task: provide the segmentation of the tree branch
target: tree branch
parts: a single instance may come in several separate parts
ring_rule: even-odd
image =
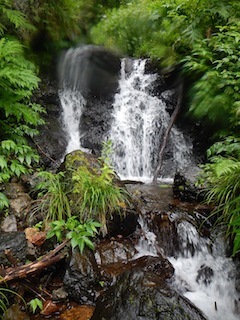
[[[159,152],[158,160],[158,164],[156,169],[155,170],[153,178],[153,183],[155,183],[157,182],[157,178],[160,172],[162,166],[164,150],[165,150],[168,138],[172,127],[175,121],[180,110],[181,105],[182,101],[183,86],[182,82],[179,86],[179,93],[176,107],[175,107],[174,111],[171,116],[168,126],[165,132],[162,145]]]
[[[0,267],[0,284],[3,283],[10,282],[8,281],[24,278],[30,275],[32,275],[40,271],[45,268],[50,266],[54,264],[65,257],[68,253],[66,250],[62,252],[58,253],[60,251],[66,246],[69,241],[64,241],[63,243],[59,245],[53,250],[44,255],[41,259],[25,265],[15,267],[11,267],[6,269],[1,269]]]

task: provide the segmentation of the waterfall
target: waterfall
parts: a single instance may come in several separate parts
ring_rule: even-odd
[[[109,137],[113,144],[113,154],[112,159],[115,168],[119,175],[125,178],[146,180],[151,179],[157,164],[157,158],[163,136],[165,132],[170,119],[170,115],[166,110],[166,100],[170,99],[173,94],[172,90],[165,90],[160,97],[152,96],[151,92],[157,79],[157,74],[147,74],[145,71],[146,60],[134,60],[131,72],[126,73],[126,60],[122,59],[121,76],[119,82],[119,91],[115,96],[115,101],[113,107],[113,120],[110,132]],[[168,159],[168,165],[170,170],[181,169],[185,168],[189,165],[191,156],[191,143],[186,140],[181,132],[175,127],[173,127],[170,135],[168,152],[171,153],[172,160]]]
[[[158,155],[162,140],[170,119],[170,115],[167,111],[167,102],[173,100],[174,90],[166,90],[157,96],[153,94],[155,85],[165,81],[158,74],[146,73],[146,60],[138,60],[122,59],[117,92],[114,92],[114,99],[109,100],[110,106],[103,116],[105,120],[101,122],[98,115],[98,123],[86,116],[88,122],[85,126],[80,125],[84,110],[88,110],[90,104],[93,109],[98,107],[97,102],[99,90],[96,91],[96,76],[95,69],[102,77],[106,72],[99,72],[99,61],[92,57],[93,51],[97,49],[92,46],[68,50],[61,58],[59,71],[60,85],[59,97],[61,102],[63,126],[68,142],[65,154],[77,149],[83,149],[80,141],[82,137],[92,137],[92,142],[85,145],[94,145],[99,139],[99,132],[103,132],[103,140],[111,140],[113,148],[112,161],[115,170],[120,177],[141,180],[150,180],[157,165]],[[173,126],[169,138],[163,163],[163,176],[172,178],[176,170],[187,168],[192,163],[192,146],[180,130]],[[102,127],[96,129],[96,125],[100,125],[105,123]],[[129,61],[133,64],[129,70]],[[110,128],[106,124],[107,117]]]
[[[80,119],[82,114],[82,111],[84,107],[86,102],[85,100],[79,91],[67,89],[62,89],[64,90],[59,91],[59,96],[62,108],[62,112],[63,128],[67,135],[68,139],[68,143],[66,149],[65,154],[69,153],[75,150],[85,150],[80,143],[81,134],[79,128]]]

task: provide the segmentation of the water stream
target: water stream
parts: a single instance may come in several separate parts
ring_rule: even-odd
[[[221,238],[217,238],[213,241],[208,238],[200,236],[195,226],[187,221],[182,221],[178,226],[177,230],[180,246],[180,250],[175,257],[168,257],[175,270],[174,277],[171,284],[173,288],[183,295],[196,305],[205,315],[210,320],[239,320],[240,295],[235,288],[236,267],[231,258],[226,258],[224,243]],[[157,249],[156,236],[148,227],[142,216],[140,218],[140,224],[143,234],[136,247],[137,251],[136,257],[147,255],[153,256],[157,256]]]

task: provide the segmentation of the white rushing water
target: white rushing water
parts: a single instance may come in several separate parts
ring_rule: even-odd
[[[183,221],[178,226],[178,231],[179,241],[181,245],[181,252],[177,258],[171,257],[167,257],[175,269],[174,276],[172,285],[176,290],[187,298],[199,308],[209,320],[239,320],[240,316],[240,295],[235,288],[235,277],[236,267],[231,258],[226,258],[223,241],[217,238],[213,243],[207,238],[201,237],[195,227],[187,221]],[[156,236],[149,229],[142,216],[139,222],[143,231],[142,236],[136,248],[138,252],[134,258],[145,255],[156,256],[157,252]]]
[[[80,119],[81,117],[83,108],[85,104],[85,100],[82,96],[79,91],[66,89],[59,92],[59,96],[62,108],[62,119],[64,127],[64,131],[65,131],[68,138],[68,144],[66,149],[65,154],[69,153],[72,151],[82,149],[80,142],[81,134],[79,128]]]
[[[178,232],[180,243],[182,247],[182,253],[176,258],[169,258],[175,270],[175,277],[174,284],[184,296],[193,302],[198,308],[202,310],[209,320],[236,320],[240,318],[239,308],[240,306],[240,297],[235,288],[235,277],[236,267],[231,258],[227,258],[225,254],[224,242],[220,239],[216,239],[212,244],[209,239],[201,237],[194,226],[188,222],[184,221],[178,225]]]
[[[136,259],[143,256],[158,256],[157,252],[156,243],[156,235],[152,232],[149,229],[146,222],[144,220],[142,216],[139,216],[138,221],[139,224],[141,228],[141,236],[138,243],[135,248],[136,248],[137,252],[134,256],[133,259]]]
[[[123,179],[148,180],[152,177],[155,168],[157,164],[157,159],[162,139],[168,125],[170,119],[170,115],[166,110],[166,105],[165,100],[173,95],[172,91],[168,90],[163,93],[165,99],[150,94],[151,91],[157,78],[157,74],[149,74],[145,73],[146,60],[134,60],[131,72],[126,72],[126,60],[122,59],[121,76],[119,82],[119,91],[115,96],[113,116],[113,121],[109,137],[113,144],[113,154],[112,159],[117,172]],[[174,125],[170,134],[168,145],[171,146],[172,158],[174,169],[179,168],[186,168],[190,163],[192,147],[190,142],[187,142],[183,135]]]

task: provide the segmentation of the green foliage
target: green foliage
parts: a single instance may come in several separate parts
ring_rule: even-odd
[[[30,302],[28,303],[30,307],[32,313],[34,314],[38,308],[41,310],[43,309],[43,305],[42,301],[38,298],[33,298],[35,299],[30,300]]]
[[[5,0],[0,2],[0,34],[3,36],[0,40],[0,125],[1,129],[0,136],[0,183],[6,182],[11,178],[15,176],[19,177],[21,174],[29,172],[33,164],[38,161],[38,156],[28,144],[27,138],[32,137],[39,132],[35,128],[43,123],[39,115],[44,111],[40,106],[31,102],[31,96],[33,92],[38,86],[39,79],[36,75],[36,69],[34,65],[25,58],[23,47],[20,42],[14,39],[13,35],[21,36],[25,30],[30,30],[32,27],[28,22],[24,14],[14,8],[15,2],[11,0]],[[2,207],[7,205],[6,198],[2,195],[0,201]]]
[[[0,192],[0,211],[9,206],[9,202],[7,198],[4,193]]]
[[[201,179],[208,191],[207,196],[207,202],[215,204],[215,208],[211,215],[218,215],[217,225],[222,225],[226,230],[227,236],[233,239],[233,256],[240,251],[240,243],[239,239],[240,235],[240,226],[239,222],[240,216],[240,162],[238,159],[226,157],[230,149],[224,147],[219,143],[212,146],[210,162],[202,166],[203,168]],[[221,152],[224,156],[219,155]],[[218,145],[220,149],[216,149]],[[212,154],[214,149],[214,155]]]
[[[239,115],[238,115],[240,96],[240,68],[239,53],[240,39],[239,32],[240,22],[233,21],[232,23],[226,26],[216,28],[216,33],[212,35],[210,39],[205,39],[198,42],[193,46],[192,54],[183,59],[185,63],[184,68],[189,73],[193,73],[200,76],[193,87],[192,92],[191,106],[190,111],[198,118],[205,118],[223,128],[231,129],[239,125]]]
[[[7,309],[10,303],[9,298],[9,296],[13,296],[12,295],[16,296],[23,301],[23,302],[26,306],[25,300],[22,298],[23,297],[16,292],[12,290],[5,287],[0,287],[0,317],[2,320],[2,316]]]
[[[121,208],[125,208],[125,204],[127,200],[127,195],[126,191],[113,183],[113,180],[115,176],[113,169],[106,164],[104,164],[100,169],[100,174],[95,170],[89,170],[86,166],[81,166],[72,174],[72,178],[74,185],[73,193],[79,195],[79,203],[76,205],[80,204],[80,217],[81,221],[85,221],[89,219],[98,219],[102,225],[102,232],[104,236],[107,232],[106,221],[106,216],[112,217],[112,213],[115,211],[120,211]]]
[[[30,103],[30,97],[33,90],[37,87],[38,79],[34,73],[34,68],[32,64],[24,58],[22,47],[19,42],[2,38],[0,41],[0,92],[0,124],[1,128],[0,139],[1,139],[0,146],[0,183],[6,182],[14,176],[18,177],[22,174],[30,171],[32,164],[38,162],[38,156],[28,144],[26,137],[32,137],[38,133],[35,127],[43,123],[40,117],[40,113],[44,110],[38,105]]]
[[[34,211],[34,214],[40,211],[43,214],[45,223],[49,221],[60,220],[69,218],[72,214],[71,209],[64,182],[65,176],[63,172],[61,172],[54,174],[50,172],[43,171],[38,174],[40,181],[36,187],[36,189],[41,191],[39,194],[39,199],[37,203],[36,207]]]
[[[236,10],[239,6],[236,1],[232,1],[235,6],[224,1],[208,0],[204,0],[200,1],[196,0],[161,0],[163,1],[155,0],[151,1],[145,0],[137,0],[121,5],[119,9],[114,9],[106,14],[97,26],[92,29],[92,37],[95,42],[115,49],[118,48],[124,53],[138,57],[145,56],[153,58],[160,59],[162,64],[167,65],[178,63],[180,59],[191,52],[193,46],[196,42],[206,38],[215,31],[216,26],[221,25],[225,25],[229,19],[236,15]]]
[[[76,216],[72,216],[65,221],[64,220],[56,221],[51,222],[49,231],[46,238],[50,238],[56,236],[57,240],[61,241],[65,238],[70,240],[70,243],[73,249],[77,247],[82,254],[85,247],[86,246],[93,250],[94,244],[90,238],[93,238],[98,231],[97,230],[98,227],[102,227],[100,223],[92,220],[89,220],[82,224]]]
[[[15,4],[13,0],[2,0],[0,3],[0,35],[2,35],[7,31],[9,34],[9,29],[13,28],[15,28],[11,31],[15,34],[17,34],[15,30],[14,29],[17,29],[21,34],[21,30],[34,30],[34,28],[28,21],[27,17],[21,12],[15,8],[14,7]]]

